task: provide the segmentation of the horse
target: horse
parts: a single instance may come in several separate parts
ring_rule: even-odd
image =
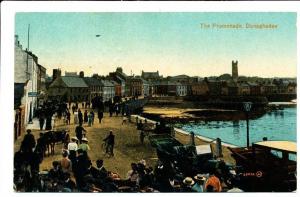
[[[55,151],[55,144],[59,142],[63,143],[65,146],[67,139],[66,140],[67,136],[68,135],[66,130],[62,130],[56,131],[51,130],[46,132],[45,132],[43,137],[44,137],[46,148],[47,153],[48,151],[48,157],[51,153],[51,155],[54,155]]]

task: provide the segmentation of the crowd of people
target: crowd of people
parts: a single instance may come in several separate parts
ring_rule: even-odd
[[[214,169],[208,174],[197,174],[193,177],[182,177],[178,174],[171,172],[169,167],[160,162],[153,168],[147,165],[146,161],[142,160],[136,163],[131,163],[131,168],[127,173],[125,178],[121,178],[120,174],[107,170],[104,166],[104,160],[98,159],[93,163],[88,155],[87,139],[83,138],[82,143],[77,146],[77,139],[73,138],[69,144],[68,149],[63,151],[61,160],[53,161],[52,168],[48,171],[37,171],[27,167],[23,166],[21,170],[21,174],[15,174],[15,190],[21,192],[107,192],[219,192],[223,191],[221,179],[216,174],[216,169]],[[243,191],[233,186],[232,189],[227,191],[235,192],[239,192]]]
[[[90,126],[94,124],[94,119],[95,115],[92,109],[88,114],[86,109],[83,114],[76,103],[73,106],[69,103],[69,107],[74,115],[74,123],[77,124],[75,131],[75,136],[71,137],[67,133],[68,139],[64,146],[61,159],[52,163],[52,168],[48,171],[40,171],[39,166],[43,159],[40,152],[47,147],[41,146],[43,138],[43,133],[40,134],[40,138],[36,141],[30,130],[28,130],[21,144],[20,150],[16,152],[14,160],[14,186],[16,191],[21,192],[219,192],[224,191],[222,178],[216,173],[218,169],[213,169],[207,174],[196,174],[192,177],[185,177],[173,171],[173,168],[159,161],[155,167],[148,166],[145,159],[135,163],[131,163],[131,168],[123,179],[118,173],[107,170],[104,166],[104,162],[101,158],[93,162],[89,156],[90,147],[88,143],[89,141],[86,137],[86,129],[84,129],[83,124]],[[103,140],[105,147],[105,156],[114,157],[114,151],[115,137],[111,129],[108,135]],[[71,115],[68,109],[63,115],[66,117],[66,124],[70,124],[70,119]],[[140,138],[141,143],[144,143],[144,139],[145,135],[140,127],[142,122],[136,126],[141,131]],[[99,123],[101,123],[103,116],[103,111],[98,110],[98,115]],[[232,192],[241,192],[232,182]],[[84,108],[90,105],[83,105]]]
[[[222,177],[220,171],[221,167],[219,164],[219,168],[212,168],[208,174],[197,174],[193,177],[184,177],[176,172],[173,167],[159,161],[154,169],[146,164],[146,160],[142,160],[136,163],[131,163],[131,170],[128,171],[124,179],[117,173],[106,170],[103,160],[99,159],[93,164],[88,153],[90,150],[88,143],[88,139],[84,136],[74,136],[63,151],[61,160],[53,161],[52,168],[48,171],[40,171],[39,168],[40,161],[34,156],[35,151],[32,151],[36,143],[34,137],[28,129],[28,133],[24,137],[20,151],[27,154],[20,157],[21,152],[17,152],[15,156],[15,168],[14,185],[16,191],[33,192],[220,192],[225,190],[222,187]],[[113,150],[114,136],[111,130],[109,134],[104,140],[109,144],[106,151],[113,155],[112,148]],[[230,192],[242,192],[232,181]],[[82,127],[79,124],[76,129]],[[82,137],[79,141],[78,137]]]

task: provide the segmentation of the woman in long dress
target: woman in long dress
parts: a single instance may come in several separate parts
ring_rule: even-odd
[[[93,114],[89,113],[88,118],[88,126],[91,127],[92,121],[92,115]]]
[[[74,113],[74,124],[78,124],[79,121],[78,116],[78,112],[77,109]]]

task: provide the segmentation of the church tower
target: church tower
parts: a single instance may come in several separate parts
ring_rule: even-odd
[[[238,61],[234,61],[236,62],[232,61],[232,77],[233,81],[237,82],[238,80]]]

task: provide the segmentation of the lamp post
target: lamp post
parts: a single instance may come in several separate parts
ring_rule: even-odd
[[[252,102],[243,102],[243,104],[244,112],[246,113],[247,129],[247,148],[249,148],[249,113],[251,109],[252,105]]]

